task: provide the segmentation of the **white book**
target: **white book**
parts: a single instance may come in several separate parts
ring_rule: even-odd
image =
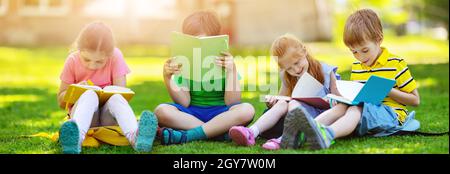
[[[316,107],[320,109],[328,109],[330,108],[329,103],[322,98],[323,97],[318,96],[320,91],[322,90],[324,86],[319,81],[309,74],[310,73],[305,72],[298,80],[294,88],[291,96],[290,97],[284,96],[275,96],[276,99],[289,101],[290,100],[297,100],[305,103],[312,106]],[[267,97],[266,95],[266,100],[273,96],[268,95]]]

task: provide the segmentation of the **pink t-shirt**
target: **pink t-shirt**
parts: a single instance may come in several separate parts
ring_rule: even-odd
[[[117,48],[115,48],[113,56],[108,59],[104,67],[96,70],[91,70],[82,65],[80,58],[80,54],[78,50],[68,56],[65,63],[64,68],[59,78],[64,82],[68,84],[75,84],[84,81],[91,80],[96,86],[100,86],[102,88],[109,85],[113,85],[113,79],[122,76],[126,75],[131,72],[124,59],[122,52]]]

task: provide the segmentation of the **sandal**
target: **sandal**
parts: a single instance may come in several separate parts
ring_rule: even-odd
[[[277,150],[281,148],[280,144],[281,142],[282,141],[277,138],[273,138],[275,139],[271,139],[267,141],[267,142],[262,145],[263,148],[267,150]]]
[[[182,144],[187,142],[187,136],[186,131],[180,130],[176,130],[169,128],[161,128],[161,144],[164,145]],[[174,131],[177,131],[182,133],[181,137],[178,142],[174,142],[172,138]],[[168,134],[168,140],[166,143],[165,140],[164,136],[166,131]]]

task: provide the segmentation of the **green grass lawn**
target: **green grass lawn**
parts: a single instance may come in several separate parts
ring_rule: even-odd
[[[65,115],[64,111],[57,106],[56,98],[59,82],[58,77],[68,50],[62,47],[17,48],[13,47],[0,47],[0,153],[51,153],[60,153],[59,145],[45,138],[25,138],[20,136],[44,132],[50,133],[57,132]],[[443,132],[449,130],[449,85],[448,42],[438,42],[432,41],[423,43],[411,42],[406,38],[397,42],[402,44],[391,51],[404,56],[408,62],[413,75],[420,85],[421,106],[409,110],[416,110],[416,118],[421,121],[421,131]],[[163,146],[156,142],[152,153],[246,153],[250,154],[271,153],[295,154],[312,153],[443,153],[449,154],[449,141],[447,135],[435,137],[409,136],[376,138],[368,137],[349,138],[340,140],[328,150],[313,151],[305,149],[272,151],[265,151],[260,147],[264,140],[258,140],[256,147],[239,147],[230,142],[202,141],[172,146]],[[132,72],[129,76],[129,85],[137,94],[130,104],[133,108],[137,116],[144,110],[148,109],[153,110],[158,104],[171,101],[161,79],[162,66],[167,49],[163,47],[130,46],[122,48]],[[321,60],[338,65],[345,80],[349,78],[349,62],[354,60],[345,48],[340,48],[324,43],[311,43],[309,45],[314,54]],[[99,148],[83,148],[83,153],[89,153],[112,154],[135,153],[131,147],[119,147],[103,145]],[[265,104],[260,102],[258,96],[263,93],[243,91],[243,102],[250,102],[256,107],[255,121],[265,108]],[[234,55],[267,55],[267,49],[246,48],[244,49],[235,49]],[[420,50],[410,48],[420,47],[421,43],[424,49]]]

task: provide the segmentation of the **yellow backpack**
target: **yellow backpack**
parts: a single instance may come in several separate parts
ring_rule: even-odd
[[[127,140],[119,126],[105,126],[101,127],[94,127],[89,129],[84,140],[82,144],[83,147],[98,147],[101,145],[100,144],[104,143],[117,146],[126,146],[130,145],[129,141]],[[59,137],[59,133],[47,134],[49,133],[39,133],[37,134],[32,135],[29,137],[41,137],[48,138],[55,142],[58,142]]]

